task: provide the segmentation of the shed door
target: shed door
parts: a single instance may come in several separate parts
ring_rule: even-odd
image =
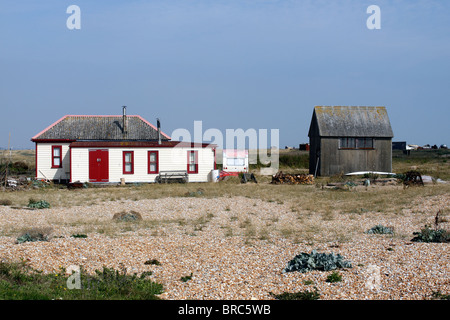
[[[107,149],[95,149],[89,150],[89,182],[109,182],[109,155]]]

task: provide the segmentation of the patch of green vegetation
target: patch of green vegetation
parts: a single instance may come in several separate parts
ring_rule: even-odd
[[[74,234],[70,237],[77,238],[87,238],[87,235],[85,234]]]
[[[56,299],[71,300],[153,300],[158,299],[157,295],[163,293],[163,286],[147,279],[148,273],[144,273],[139,276],[135,274],[131,275],[127,274],[126,271],[120,271],[104,267],[102,271],[96,270],[95,275],[90,275],[80,272],[80,289],[69,289],[68,284],[71,280],[67,274],[66,276],[64,268],[57,273],[46,274],[32,269],[24,262],[16,263],[10,263],[0,262],[0,299],[9,300],[51,300]]]
[[[16,241],[18,244],[26,242],[44,241],[46,241],[48,240],[45,236],[41,235],[37,236],[39,237],[34,237],[29,234],[30,233],[25,233],[17,238]]]
[[[334,272],[330,274],[327,277],[326,282],[328,282],[333,283],[342,281],[342,274],[341,276],[338,272]]]
[[[393,234],[393,228],[389,227],[386,227],[382,225],[377,225],[366,231],[366,233],[371,234]]]
[[[278,157],[279,165],[280,169],[288,168],[305,169],[309,169],[309,153],[307,152],[292,151],[285,153],[280,153]],[[270,167],[271,163],[263,163],[260,158],[259,154],[256,156],[257,160],[257,164],[250,164],[250,169],[258,169],[268,167]],[[266,157],[271,157],[271,151]]]
[[[432,299],[441,300],[450,300],[450,294],[443,294],[439,291],[436,291],[432,293]]]
[[[47,241],[49,240],[49,237],[51,232],[51,228],[31,228],[22,233],[16,240],[16,243],[19,244],[26,242]]]
[[[279,156],[279,161],[280,167],[300,168],[304,169],[308,169],[309,167],[309,153],[307,154],[283,154]]]
[[[143,263],[146,265],[161,265],[161,263],[156,259],[150,259],[146,261]]]
[[[33,172],[33,168],[23,161],[16,161],[8,164],[4,163],[0,164],[0,172],[4,172],[8,167],[8,173],[14,175],[26,174],[30,174]]]
[[[181,277],[181,281],[186,282],[192,279],[193,273],[190,273],[190,275]]]
[[[410,241],[419,242],[424,242],[445,243],[450,242],[450,232],[444,229],[432,229],[429,225],[424,225],[426,226],[420,230],[422,231],[412,233],[416,236]]]
[[[29,208],[38,209],[50,208],[50,203],[44,200],[38,200],[40,201],[30,198],[29,201],[28,206]]]
[[[308,290],[291,293],[287,292],[284,292],[280,294],[274,294],[270,291],[269,294],[278,300],[318,300],[320,296],[319,292],[318,292],[317,288],[313,288],[316,290],[312,291],[308,291]]]
[[[340,268],[351,268],[352,266],[351,262],[344,260],[340,254],[329,253],[331,254],[322,253],[318,253],[315,249],[310,254],[306,253],[302,253],[296,256],[290,261],[289,261],[287,266],[284,270],[284,272],[291,272],[293,271],[306,272],[314,270],[328,271]]]

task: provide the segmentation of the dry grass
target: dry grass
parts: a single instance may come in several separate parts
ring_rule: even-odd
[[[409,156],[404,154],[400,151],[393,151],[393,171],[397,173],[402,173],[411,170],[416,170],[425,175],[429,175],[437,179],[438,178],[445,180],[450,180],[450,150],[440,149],[442,150],[429,150],[413,151]]]
[[[30,150],[12,150],[11,153],[7,150],[4,150],[0,151],[0,162],[6,162],[10,159],[11,162],[24,162],[30,167],[34,168],[35,166],[35,150],[28,149]]]
[[[188,210],[199,210],[195,219],[175,218],[159,219],[155,217],[140,219],[138,223],[132,222],[116,223],[110,219],[106,221],[95,216],[78,218],[63,221],[53,220],[49,223],[77,228],[80,233],[94,232],[114,236],[130,231],[136,231],[148,229],[159,235],[168,232],[166,228],[182,228],[186,234],[195,235],[214,223],[216,215],[216,210],[229,216],[228,223],[220,226],[227,237],[238,235],[250,240],[255,239],[269,239],[272,234],[291,239],[313,241],[314,235],[321,231],[330,223],[344,215],[349,219],[355,221],[368,213],[379,213],[388,217],[402,215],[405,209],[420,210],[412,201],[419,198],[425,199],[450,193],[450,184],[437,184],[424,187],[414,187],[405,189],[400,185],[387,186],[373,185],[367,188],[361,186],[350,190],[340,189],[327,189],[321,187],[331,181],[341,181],[346,178],[341,176],[317,178],[315,185],[271,185],[271,176],[257,176],[258,183],[241,184],[237,178],[218,183],[160,184],[151,184],[99,187],[72,190],[56,185],[45,188],[0,193],[0,203],[18,207],[26,207],[30,198],[48,201],[54,209],[101,205],[113,202],[121,204],[132,201],[167,198],[187,198],[201,188],[203,193],[195,198],[223,198],[244,197],[248,199],[249,207],[247,212],[236,211],[231,203],[221,208],[195,208],[189,205]],[[396,154],[393,163],[395,172],[404,172],[413,168],[426,173],[435,172],[442,178],[450,176],[450,163],[446,162],[445,154],[428,154],[407,158],[400,154]],[[296,217],[295,222],[290,221],[286,222],[281,215],[272,215],[261,217],[258,211],[260,201],[285,207],[288,214]],[[13,152],[15,159],[25,161],[34,155],[32,151],[25,150],[21,152]],[[352,235],[335,229],[334,236],[341,241],[345,241]],[[442,220],[450,212],[449,208],[442,208]],[[312,216],[319,217],[320,222],[312,222]]]
[[[13,206],[24,207],[28,204],[30,198],[41,200],[45,200],[50,203],[53,208],[61,207],[88,206],[114,201],[123,202],[127,200],[135,201],[145,199],[152,199],[172,197],[185,197],[186,193],[194,192],[201,187],[204,191],[200,197],[209,198],[242,196],[251,199],[258,199],[273,203],[289,205],[292,212],[309,211],[320,213],[324,220],[332,219],[335,211],[343,213],[353,213],[357,214],[369,211],[394,213],[409,205],[410,201],[419,196],[426,197],[448,193],[450,184],[437,184],[423,188],[419,187],[404,189],[401,185],[395,186],[372,186],[367,189],[363,187],[358,187],[351,190],[342,190],[322,189],[318,187],[307,185],[272,185],[266,182],[261,182],[257,184],[219,183],[161,184],[145,184],[138,186],[113,186],[101,188],[92,188],[73,190],[61,189],[57,186],[45,188],[11,192],[1,192],[2,203],[9,204]],[[223,210],[232,213],[232,209],[228,207]]]

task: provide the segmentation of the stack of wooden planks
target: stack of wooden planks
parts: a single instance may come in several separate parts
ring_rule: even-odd
[[[272,184],[313,184],[314,182],[314,176],[310,174],[292,174],[284,173],[281,171],[276,174],[272,176]]]

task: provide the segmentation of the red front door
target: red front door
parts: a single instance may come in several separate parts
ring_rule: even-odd
[[[89,151],[89,182],[109,182],[109,157],[107,149],[93,149]]]

